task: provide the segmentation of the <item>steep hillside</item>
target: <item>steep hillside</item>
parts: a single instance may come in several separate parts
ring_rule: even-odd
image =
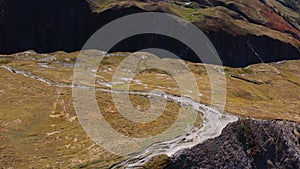
[[[0,40],[0,53],[13,53],[21,51],[33,49],[39,52],[51,52],[59,50],[70,51],[79,51],[87,39],[99,28],[110,21],[123,16],[134,13],[148,11],[155,11],[173,14],[177,15],[192,22],[205,32],[215,46],[223,61],[224,65],[237,67],[244,66],[255,63],[276,61],[290,59],[299,59],[300,34],[299,31],[300,25],[299,2],[292,0],[253,0],[249,1],[237,0],[194,0],[191,2],[184,0],[179,1],[163,0],[115,1],[117,0],[46,0],[42,1],[36,0],[2,0],[0,3],[1,14],[0,19],[0,27],[1,31]],[[163,39],[158,36],[145,36],[126,40],[111,51],[133,51],[148,47],[161,47],[170,50],[174,50],[175,53],[187,60],[195,62],[199,62],[191,51],[184,50],[169,39]],[[167,46],[163,44],[175,44]],[[151,38],[151,42],[146,40]],[[132,44],[139,44],[138,46]]]
[[[114,155],[94,143],[84,131],[75,112],[72,94],[72,83],[73,71],[78,52],[72,53],[58,52],[46,54],[39,54],[31,51],[9,55],[0,55],[0,106],[0,168],[107,168],[126,159],[127,158]],[[213,157],[219,149],[212,148],[221,146],[224,153],[216,157],[216,161],[224,157],[231,158],[227,153],[232,153],[232,158],[249,160],[266,156],[265,152],[258,152],[250,158],[245,157],[249,151],[261,150],[259,144],[266,142],[264,148],[270,152],[270,160],[276,166],[278,161],[282,165],[282,156],[291,154],[284,150],[280,156],[281,149],[277,146],[287,146],[292,149],[295,144],[299,146],[299,142],[294,144],[285,144],[285,140],[289,141],[290,137],[285,137],[282,132],[289,136],[293,128],[288,128],[296,123],[274,122],[267,122],[277,120],[295,121],[299,127],[300,117],[300,86],[300,60],[268,64],[261,64],[253,65],[247,68],[224,68],[227,85],[227,97],[225,111],[238,116],[242,119],[247,118],[269,119],[265,121],[249,122],[250,129],[245,136],[241,134],[247,126],[242,122],[229,126],[221,137],[186,151],[181,157],[179,153],[174,157],[169,165],[174,166],[194,165],[187,159],[185,164],[183,156],[197,156],[204,147],[212,146],[207,152],[209,156],[200,156],[194,159],[204,159],[209,162],[207,166],[213,162]],[[169,100],[165,110],[157,120],[149,123],[133,123],[120,114],[113,100],[111,90],[120,91],[126,82],[130,81],[130,91],[137,92],[162,91],[171,95],[178,96],[183,95],[177,83],[172,77],[164,72],[153,70],[143,72],[130,79],[120,75],[115,82],[111,80],[119,65],[130,53],[117,53],[105,57],[97,72],[95,87],[97,88],[96,95],[98,106],[106,120],[117,131],[127,136],[136,137],[143,137],[156,134],[168,128],[175,121],[182,103]],[[193,63],[187,62],[197,82],[200,94],[198,101],[210,107],[212,95],[209,78],[204,64]],[[133,93],[129,95],[133,106],[140,111],[147,110],[152,106],[147,96]],[[169,63],[170,59],[159,59],[160,63]],[[245,139],[251,144],[243,149]],[[241,149],[244,151],[237,151],[230,146],[236,144],[237,150]],[[299,131],[296,127],[295,132],[299,140]],[[219,66],[212,66],[217,73]],[[200,114],[197,122],[202,122]],[[222,164],[227,162],[220,160],[218,164]],[[235,160],[227,165],[235,164]],[[157,164],[157,159],[152,163]],[[143,61],[139,64],[143,67]],[[273,153],[279,153],[276,157]],[[175,59],[172,64],[176,65]],[[90,52],[91,57],[94,52]],[[179,75],[184,77],[184,73]],[[270,142],[266,141],[270,137]],[[275,136],[279,136],[278,140]]]

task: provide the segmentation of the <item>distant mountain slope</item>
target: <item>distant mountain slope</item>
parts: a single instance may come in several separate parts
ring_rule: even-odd
[[[248,1],[240,0],[193,0],[189,1],[185,0],[151,0],[130,1],[100,0],[88,0],[94,12],[100,12],[117,6],[121,8],[132,6],[137,6],[145,10],[153,10],[158,8],[164,12],[178,15],[193,22],[204,22],[208,25],[198,26],[201,28],[208,31],[214,28],[217,29],[222,29],[234,34],[252,33],[256,30],[250,30],[256,26],[264,26],[269,29],[277,30],[283,33],[287,33],[299,40],[300,16],[300,2],[293,0],[252,0]],[[214,19],[221,19],[229,23],[229,22],[234,24],[226,28],[216,22],[209,22],[209,20],[214,21]],[[243,26],[233,20],[240,20],[248,22],[247,27],[243,28]],[[234,26],[238,27],[245,30],[234,30]],[[152,9],[148,7],[152,5]]]
[[[62,1],[56,0],[2,0],[0,3],[1,14],[0,19],[0,53],[14,53],[20,51],[31,49],[41,52],[50,52],[59,50],[72,51],[80,50],[87,38],[103,25],[115,19],[129,14],[147,11],[154,11],[168,13],[177,15],[192,22],[206,33],[216,48],[225,66],[241,67],[260,62],[269,62],[292,59],[300,59],[300,54],[299,50],[300,42],[300,3],[295,0],[251,0],[247,1],[241,0],[194,0],[190,1],[182,0],[173,1],[169,0],[133,0],[129,1],[103,0],[66,0]],[[175,44],[169,39],[162,39],[158,36],[148,35],[148,37],[138,37],[127,40],[117,45],[112,51],[133,51],[148,47],[159,47],[171,50],[180,56],[184,59],[195,62],[200,62],[192,52],[182,48],[182,45]]]

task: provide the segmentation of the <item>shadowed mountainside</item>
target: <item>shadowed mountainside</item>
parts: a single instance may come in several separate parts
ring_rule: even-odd
[[[299,24],[300,19],[299,10],[299,5],[296,1],[272,0],[265,1],[261,0],[242,1],[236,0],[232,1],[224,0],[194,0],[193,2],[181,1],[122,1],[106,0],[102,1],[98,0],[66,0],[62,1],[56,0],[2,0],[0,3],[1,14],[0,19],[0,53],[13,53],[32,49],[38,52],[51,52],[61,50],[70,52],[80,50],[88,38],[98,29],[107,23],[122,16],[139,12],[152,11],[168,13],[177,15],[192,22],[205,32],[216,48],[225,66],[243,67],[253,63],[268,62],[300,58],[299,48],[300,42]],[[131,52],[145,48],[160,47],[172,51],[184,59],[195,62],[200,62],[191,50],[182,47],[171,39],[150,35],[146,35],[135,38],[130,38],[117,45],[111,52],[122,51],[129,51]]]

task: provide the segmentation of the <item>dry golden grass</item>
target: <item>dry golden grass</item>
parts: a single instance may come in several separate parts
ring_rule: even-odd
[[[49,166],[59,168],[81,167],[86,168],[92,168],[96,167],[107,168],[111,165],[123,159],[108,152],[93,143],[87,136],[78,122],[73,106],[71,89],[51,86],[39,81],[0,68],[0,117],[1,129],[0,140],[1,144],[0,151],[0,167],[28,168],[32,167],[45,168]],[[300,74],[299,69],[300,61],[288,61],[280,64],[258,64],[243,69],[225,68],[227,83],[227,97],[226,112],[246,117],[269,119],[282,119],[300,122],[300,95]],[[105,118],[114,129],[125,135],[133,137],[143,137],[157,134],[167,129],[176,118],[180,104],[169,101],[163,114],[156,120],[148,124],[138,123],[133,123],[120,115],[114,105],[110,93],[97,91],[96,95],[100,110]],[[58,63],[56,69],[43,68],[37,64],[41,61],[19,59],[15,56],[9,56],[13,58],[2,58],[0,64],[12,66],[19,70],[25,70],[58,83],[71,83],[73,71],[72,67],[64,67]],[[139,73],[134,79],[143,83],[130,82],[130,90],[137,91],[147,91],[155,89],[179,95],[180,91],[174,79],[160,71],[150,70]],[[199,91],[203,94],[198,100],[210,106],[211,95],[209,78],[203,64],[187,63],[197,80]],[[125,56],[116,56],[105,58],[97,73],[105,81],[110,82],[117,65],[123,60]],[[149,99],[140,95],[130,95],[130,100],[135,108],[141,111],[147,111],[150,107]],[[78,53],[57,53],[57,61],[73,63]],[[49,61],[49,65],[54,65],[54,61]],[[231,75],[242,77],[241,79],[235,78]],[[250,83],[258,80],[260,84]],[[43,57],[36,53],[36,58]],[[122,88],[121,84],[115,88]],[[147,165],[154,165],[150,161]],[[96,85],[100,88],[105,86]]]
[[[84,132],[81,126],[77,121],[72,102],[71,89],[59,89],[27,77],[17,74],[13,74],[4,69],[0,68],[0,94],[1,98],[0,103],[0,140],[1,144],[0,153],[0,168],[7,168],[11,167],[18,168],[45,168],[49,167],[60,168],[70,168],[97,161],[98,166],[108,167],[120,159],[116,156],[112,155],[93,143]]]

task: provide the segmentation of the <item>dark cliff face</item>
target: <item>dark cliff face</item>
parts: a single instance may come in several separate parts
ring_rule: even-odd
[[[283,60],[287,60],[300,59],[300,52],[298,48],[288,43],[279,40],[273,39],[267,36],[246,35],[242,36],[234,36],[225,32],[208,32],[207,35],[217,50],[223,62],[223,65],[227,66],[238,67],[245,67],[251,64],[259,63],[263,62],[267,63],[279,61]]]
[[[89,33],[88,26],[91,18],[91,14],[88,3],[86,1],[78,0],[42,0],[7,0],[3,5],[2,10],[0,27],[1,31],[0,40],[0,53],[11,53],[31,49],[41,52],[45,52],[61,50],[72,51],[70,50],[78,49],[88,37]]]
[[[131,7],[124,9],[110,9],[101,13],[93,13],[90,8],[88,2],[84,0],[22,0],[3,0],[0,4],[1,11],[0,26],[0,53],[14,53],[26,50],[34,50],[41,53],[58,51],[61,50],[69,52],[80,50],[90,36],[102,26],[109,22],[122,16],[144,11],[136,7]]]
[[[69,52],[80,50],[89,37],[99,28],[109,22],[122,16],[134,13],[144,12],[145,10],[135,6],[122,7],[118,8],[111,8],[99,13],[92,12],[87,1],[83,0],[10,0],[3,0],[0,4],[1,11],[0,24],[0,53],[14,53],[26,50],[34,50],[41,53],[52,52],[62,50]],[[276,40],[266,36],[244,35],[242,36],[232,35],[223,31],[207,31],[206,33],[216,48],[225,66],[240,67],[246,66],[253,63],[268,62],[293,59],[300,59],[300,53],[297,47],[282,41]],[[184,59],[194,62],[200,62],[191,50],[171,39],[165,37],[144,35],[139,37],[130,38],[115,46],[111,51],[131,51],[131,52],[145,48],[154,47],[160,47],[172,51]]]
[[[255,120],[244,120],[246,121],[241,121],[231,124],[225,128],[221,136],[189,149],[181,151],[169,159],[167,169],[186,168],[226,168],[230,169],[235,168],[254,168],[261,169],[272,168],[276,169],[280,168],[291,169],[300,168],[300,127],[299,123],[279,121]]]

